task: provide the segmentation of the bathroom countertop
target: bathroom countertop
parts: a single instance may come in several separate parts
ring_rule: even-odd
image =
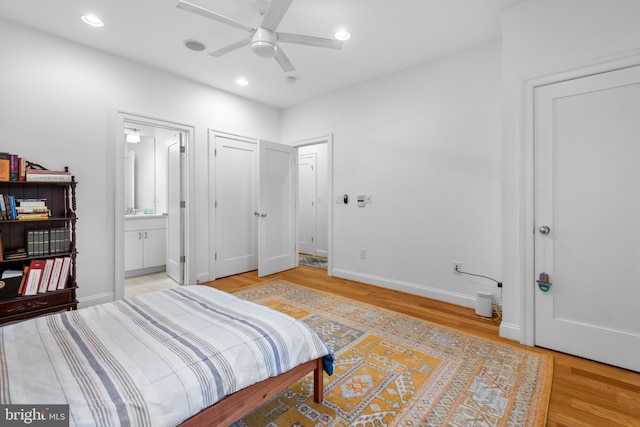
[[[165,218],[166,216],[167,215],[159,214],[137,214],[131,215],[125,214],[125,219],[128,220],[146,219]]]

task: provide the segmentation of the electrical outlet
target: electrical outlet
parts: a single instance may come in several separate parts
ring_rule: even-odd
[[[462,264],[458,262],[454,262],[452,268],[453,269],[452,272],[454,274],[461,274]]]

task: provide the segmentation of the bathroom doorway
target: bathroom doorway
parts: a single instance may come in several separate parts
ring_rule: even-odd
[[[125,285],[141,285],[137,289],[159,290],[171,285],[178,286],[188,282],[186,233],[187,225],[187,154],[192,128],[170,122],[119,113],[116,128],[116,170],[122,170],[120,174],[116,173],[116,276],[115,299],[125,297]]]

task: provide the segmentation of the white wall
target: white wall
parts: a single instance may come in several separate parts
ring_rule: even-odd
[[[452,262],[461,262],[465,270],[499,278],[501,271],[501,191],[500,170],[501,113],[500,44],[493,43],[326,96],[283,111],[281,129],[282,141],[296,141],[334,133],[334,193],[350,195],[349,205],[334,205],[333,242],[334,275],[468,305],[474,304],[476,290],[498,291],[491,281],[452,274]],[[373,204],[357,208],[356,194],[373,194]],[[360,259],[360,249],[367,249],[367,260]]]
[[[503,191],[503,256],[502,260],[504,284],[504,318],[500,334],[532,344],[532,338],[524,336],[524,307],[533,302],[525,300],[525,286],[533,286],[533,275],[525,278],[526,264],[531,261],[527,240],[531,234],[532,224],[526,223],[527,211],[526,195],[529,189],[525,188],[526,178],[525,126],[526,98],[525,88],[529,82],[560,73],[580,74],[578,70],[610,59],[636,54],[640,48],[640,27],[637,22],[640,15],[640,3],[636,0],[529,0],[505,10],[502,17],[503,33],[503,82],[504,92],[503,115],[502,173]]]
[[[51,169],[68,166],[78,181],[78,280],[81,305],[111,299],[114,291],[114,135],[114,113],[116,109],[195,126],[195,161],[196,173],[195,208],[197,220],[193,227],[200,236],[208,236],[206,174],[206,154],[207,128],[279,141],[279,111],[121,58],[48,36],[0,19],[0,50],[2,54],[0,70],[0,123],[2,151],[13,152]],[[196,243],[196,276],[208,274],[208,241],[199,238]]]

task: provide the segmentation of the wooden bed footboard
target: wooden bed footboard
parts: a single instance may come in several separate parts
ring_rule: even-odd
[[[238,420],[305,376],[310,372],[314,371],[314,402],[321,403],[323,399],[323,357],[302,364],[278,376],[270,378],[245,388],[225,397],[209,407],[181,423],[180,427],[213,426],[227,426]]]

